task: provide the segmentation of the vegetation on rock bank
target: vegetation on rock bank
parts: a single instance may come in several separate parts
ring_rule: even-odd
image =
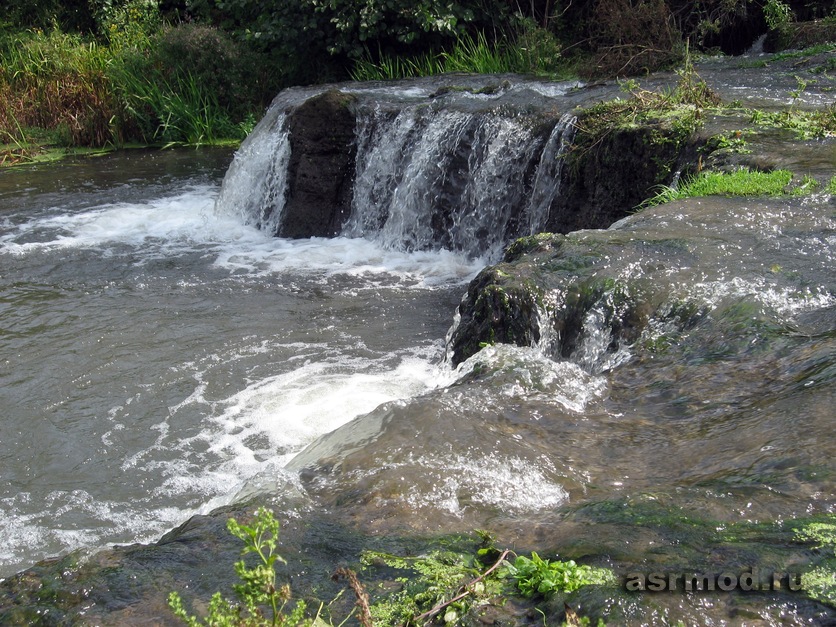
[[[406,627],[435,624],[466,625],[481,620],[513,621],[522,614],[542,617],[543,624],[582,625],[605,625],[604,617],[618,622],[635,610],[624,590],[625,574],[632,569],[677,570],[666,552],[659,553],[656,566],[621,563],[617,569],[578,564],[573,560],[544,560],[535,551],[528,556],[497,549],[488,533],[480,530],[478,543],[472,538],[450,538],[423,554],[402,556],[368,549],[359,556],[358,573],[342,565],[334,573],[333,580],[345,579],[355,601],[352,608],[338,602],[345,588],[330,602],[315,600],[316,612],[307,611],[306,601],[296,601],[288,612],[284,610],[292,597],[289,584],[277,585],[275,566],[285,561],[277,554],[279,524],[271,510],[258,508],[251,527],[229,518],[228,530],[246,543],[241,555],[257,554],[256,566],[251,568],[241,559],[234,567],[242,582],[234,587],[239,603],[228,601],[218,591],[209,602],[205,622],[187,612],[180,594],[171,592],[168,603],[175,614],[188,625],[322,627],[346,624],[351,618],[365,627]],[[652,502],[630,504],[607,502],[584,506],[575,516],[636,528],[654,529],[666,535],[684,533],[707,546],[723,547],[731,562],[726,567],[731,572],[744,567],[734,563],[736,553],[750,554],[752,547],[763,545],[759,555],[763,562],[746,566],[753,574],[769,568],[801,567],[801,590],[795,593],[836,608],[836,520],[831,516],[795,519],[777,523],[742,523],[731,525],[691,517],[679,510],[668,511]],[[725,567],[716,564],[701,571],[711,576]],[[693,559],[695,555],[682,555],[680,559]],[[687,564],[678,569],[687,574]]]
[[[603,76],[639,74],[676,64],[684,58],[688,41],[696,50],[742,51],[760,32],[794,32],[793,18],[820,18],[819,37],[827,37],[835,8],[830,0],[802,4],[772,0],[641,1],[603,0],[593,3],[512,3],[505,0],[423,0],[420,4],[403,0],[290,0],[75,0],[65,3],[54,0],[10,0],[0,24],[0,160],[5,164],[32,160],[43,145],[61,146],[118,147],[134,143],[167,145],[177,143],[196,145],[239,139],[249,131],[272,97],[285,86],[355,78],[390,78],[455,71],[480,72],[518,72],[560,77],[569,73]]]

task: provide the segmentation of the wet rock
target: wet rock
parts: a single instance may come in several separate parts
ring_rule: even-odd
[[[473,355],[486,345],[505,343],[521,346],[538,345],[543,352],[556,358],[582,358],[583,344],[591,333],[590,316],[597,316],[607,335],[604,350],[614,354],[621,345],[632,343],[638,338],[652,309],[639,283],[622,281],[600,275],[595,270],[595,264],[606,256],[608,246],[603,242],[582,242],[560,235],[540,234],[518,240],[509,247],[503,262],[485,269],[471,282],[459,308],[460,322],[451,336],[452,362],[457,365]]]
[[[580,229],[605,228],[634,211],[637,205],[653,194],[653,189],[659,185],[670,183],[687,144],[677,131],[664,122],[642,125],[629,128],[615,128],[599,137],[584,138],[585,113],[580,114],[578,124],[581,129],[563,171],[561,191],[552,204],[545,230],[558,233],[566,233]]]
[[[288,171],[288,192],[279,234],[284,237],[301,238],[317,236],[328,237],[336,235],[350,213],[351,187],[356,149],[354,138],[355,116],[353,106],[356,101],[355,96],[333,89],[307,100],[290,114],[288,124],[290,134],[291,156]]]

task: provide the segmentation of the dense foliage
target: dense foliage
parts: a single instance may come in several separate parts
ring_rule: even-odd
[[[48,130],[50,144],[100,146],[136,141],[147,143],[202,143],[243,136],[281,87],[351,78],[380,79],[453,71],[529,73],[543,76],[586,75],[621,76],[644,73],[679,64],[686,49],[740,52],[769,27],[776,41],[795,41],[800,37],[786,32],[797,17],[836,20],[836,0],[598,0],[580,3],[557,0],[354,0],[4,0],[0,19],[0,143],[22,148],[35,128]]]

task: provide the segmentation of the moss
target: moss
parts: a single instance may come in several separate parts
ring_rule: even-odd
[[[551,250],[559,250],[564,236],[547,233],[540,233],[533,235],[519,238],[510,244],[506,250],[503,261],[506,263],[511,263],[526,254],[534,252],[541,252]]]

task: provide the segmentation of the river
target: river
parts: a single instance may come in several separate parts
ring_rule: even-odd
[[[486,264],[498,261],[503,241],[477,211],[506,203],[489,185],[505,191],[519,175],[508,164],[533,173],[544,144],[560,155],[561,134],[529,140],[516,118],[486,117],[475,124],[463,112],[432,118],[379,117],[393,132],[368,133],[357,180],[367,184],[364,208],[340,237],[288,240],[263,232],[240,206],[263,176],[232,178],[241,188],[216,207],[231,151],[136,151],[9,170],[0,177],[0,391],[4,413],[0,428],[0,577],[8,577],[44,558],[78,550],[83,555],[117,543],[149,542],[195,515],[257,495],[275,497],[288,519],[332,519],[365,535],[436,534],[488,529],[505,546],[556,550],[613,569],[801,568],[815,562],[815,553],[794,548],[791,526],[777,539],[762,526],[833,514],[834,396],[836,373],[836,220],[832,193],[759,200],[693,199],[645,210],[605,230],[574,231],[561,241],[559,250],[534,253],[529,270],[548,295],[539,340],[526,347],[487,345],[455,369],[448,362],[446,340],[469,282]],[[828,611],[798,594],[730,595],[709,602],[700,597],[668,596],[642,601],[603,590],[584,599],[592,611],[604,616],[615,608],[636,624],[743,624],[728,616],[755,616],[765,624],[813,624]],[[442,174],[453,127],[472,149],[461,205],[470,212],[446,232],[457,253],[439,246],[415,202],[397,199],[403,171],[426,199]],[[571,348],[561,345],[561,311],[581,329]],[[351,561],[358,556],[332,536],[334,556]],[[413,162],[393,170],[390,155],[408,155]],[[532,213],[518,228],[537,228],[540,214]],[[130,607],[129,595],[111,587],[108,593]],[[274,131],[269,150],[282,150]],[[397,213],[397,225],[380,225]]]

